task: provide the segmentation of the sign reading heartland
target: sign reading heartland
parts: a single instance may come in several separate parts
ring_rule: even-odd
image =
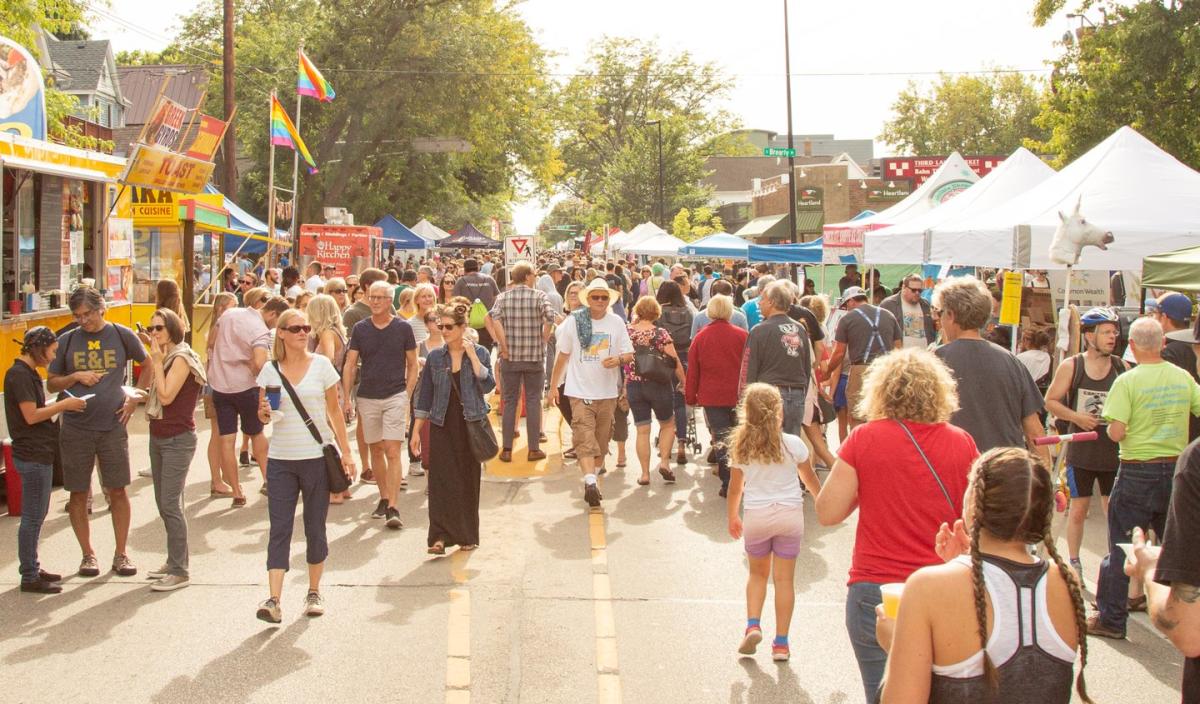
[[[47,140],[46,112],[41,68],[25,48],[0,35],[0,131],[38,140]]]

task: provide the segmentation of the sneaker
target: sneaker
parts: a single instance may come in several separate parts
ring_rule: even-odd
[[[239,458],[239,465],[245,467],[251,464],[248,451],[241,451]]]
[[[1077,575],[1082,581],[1083,573],[1082,566],[1081,562],[1079,558],[1071,558],[1069,561],[1070,567],[1074,569]]]
[[[386,527],[397,530],[403,527],[398,510],[393,507],[386,509]]]
[[[1096,636],[1118,640],[1125,640],[1126,634],[1104,626],[1100,621],[1100,614],[1096,613],[1088,617],[1087,622],[1087,631],[1088,635]]]
[[[175,575],[167,575],[151,584],[150,590],[160,592],[173,591],[188,586],[190,582],[189,578],[185,576]]]
[[[151,570],[146,573],[147,578],[153,580],[158,580],[168,576],[169,572],[167,565],[165,564],[156,569]]]
[[[97,560],[94,555],[84,555],[81,561],[78,574],[84,577],[94,577],[99,576],[100,572]]]
[[[282,615],[280,606],[277,600],[273,598],[269,598],[261,603],[256,613],[256,617],[260,620],[270,623],[279,624],[282,619]]]
[[[137,568],[127,555],[115,555],[112,565],[112,570],[120,576],[127,577],[137,575]]]
[[[540,450],[532,450],[527,453],[527,461],[538,461],[546,459],[547,456],[546,453]]]
[[[762,632],[760,627],[753,626],[746,628],[742,641],[738,648],[738,653],[745,655],[752,655],[756,652],[756,648],[762,639]]]
[[[722,487],[719,491],[718,493],[719,497],[723,498],[727,498],[728,492],[728,488],[726,487]]]
[[[39,570],[38,578],[43,581],[50,582],[62,582],[62,576],[58,574],[52,573],[47,572],[43,570]]]
[[[39,579],[31,582],[22,581],[20,585],[20,591],[29,593],[48,594],[56,594],[62,592],[62,587],[56,583],[42,579]]]
[[[587,483],[585,487],[584,499],[590,507],[595,508],[599,507],[601,504],[602,496],[596,483]]]
[[[360,479],[362,483],[374,485],[376,482],[374,474],[372,470],[370,468],[363,470]]]
[[[151,468],[144,468],[138,470],[137,475],[140,477],[148,478],[152,478],[153,474]]]
[[[497,458],[499,461],[507,463],[512,461],[512,450],[507,448],[502,450],[499,454]]]
[[[382,519],[386,517],[388,508],[386,499],[381,499],[376,508],[370,517],[374,519]]]
[[[409,474],[411,476],[425,476],[425,471],[420,462],[414,462],[410,463]]]
[[[772,645],[772,661],[783,662],[790,660],[790,649],[788,645]]]
[[[305,599],[305,604],[304,615],[311,617],[319,617],[325,613],[322,596],[317,592],[309,591]]]
[[[1137,597],[1132,597],[1127,600],[1127,610],[1130,612],[1147,612],[1147,599],[1145,595],[1142,595]]]

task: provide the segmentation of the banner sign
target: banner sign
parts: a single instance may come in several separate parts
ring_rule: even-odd
[[[162,147],[169,150],[175,149],[186,117],[189,110],[178,103],[164,96],[160,96],[156,105],[138,140],[143,145],[154,147]]]
[[[947,156],[917,157],[891,157],[881,159],[882,180],[911,180],[913,190],[923,184],[946,160]],[[1002,156],[964,156],[964,160],[971,169],[982,178],[1001,164],[1006,157]]]
[[[520,261],[526,261],[532,263],[535,259],[535,239],[533,236],[513,235],[504,238],[504,253],[506,266],[511,266]]]
[[[47,140],[47,128],[43,81],[41,67],[25,48],[0,35],[0,132],[12,133],[27,138]]]
[[[175,226],[179,223],[174,195],[170,191],[156,190],[148,188],[129,187],[129,215],[136,226]]]
[[[299,245],[299,255],[309,261],[314,259],[324,264],[333,264],[337,276],[345,277],[371,264],[374,241],[382,238],[382,228],[368,226],[346,226],[311,224],[300,225]]]
[[[121,180],[126,185],[143,187],[190,194],[200,193],[210,178],[215,168],[213,163],[175,153],[163,148],[143,145],[138,145]]]
[[[195,137],[185,153],[189,157],[209,161],[213,159],[224,137],[228,123],[208,115],[201,114],[198,131]]]
[[[1020,325],[1021,304],[1024,276],[1022,272],[1016,271],[1009,271],[1004,273],[1004,281],[999,322],[1003,325]]]

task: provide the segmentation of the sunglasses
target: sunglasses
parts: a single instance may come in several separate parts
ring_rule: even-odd
[[[240,283],[243,285],[253,285],[257,282],[250,280],[242,280]]]
[[[146,330],[154,332],[159,332],[167,330],[166,325],[152,325],[146,326]]]
[[[347,289],[331,289],[325,292],[329,294],[343,294],[347,293]]]
[[[921,293],[923,293],[924,289],[922,288],[918,288],[908,287],[908,291],[920,294]]]
[[[593,295],[589,296],[589,301],[598,301],[596,302],[602,301],[607,302],[610,298],[606,295]]]
[[[439,324],[435,326],[440,330],[445,331],[449,331],[453,330],[459,326],[455,324]]]
[[[293,325],[290,326],[279,328],[285,331],[294,334],[302,333],[307,334],[311,332],[312,328],[310,325]]]

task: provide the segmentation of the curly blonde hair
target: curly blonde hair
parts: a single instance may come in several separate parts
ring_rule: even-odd
[[[773,386],[761,382],[748,385],[737,415],[741,422],[732,432],[730,442],[730,452],[732,464],[742,466],[751,462],[774,463],[783,462],[782,439],[782,427],[783,411],[781,393]]]
[[[957,386],[953,375],[943,362],[932,353],[922,349],[904,349],[891,352],[876,359],[867,370],[864,376],[861,396],[857,409],[858,416],[869,420],[896,419],[928,424],[946,422],[958,408]]]

